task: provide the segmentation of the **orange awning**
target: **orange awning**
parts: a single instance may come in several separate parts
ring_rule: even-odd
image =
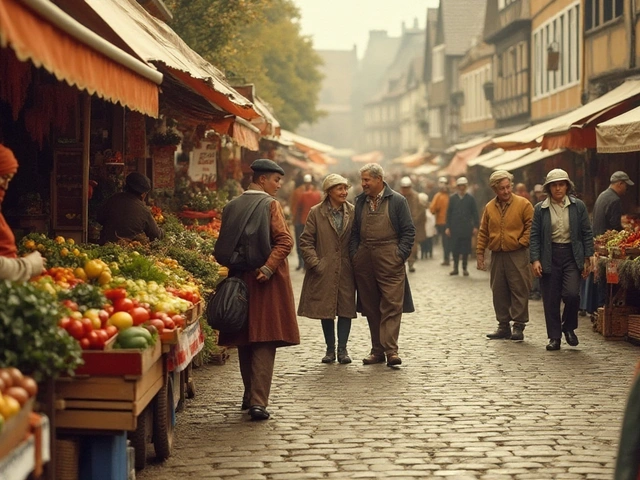
[[[257,127],[254,126],[240,118],[236,118],[234,123],[232,125],[230,135],[238,145],[253,151],[259,151],[259,146],[260,132]]]
[[[474,159],[479,156],[483,149],[491,143],[491,140],[489,139],[475,145],[464,150],[458,151],[452,159],[448,166],[443,170],[443,174],[455,177],[467,173],[467,162]]]
[[[158,87],[155,83],[160,83],[162,75],[88,31],[83,32],[84,27],[49,2],[32,2],[42,4],[46,11],[64,20],[69,29],[87,36],[94,35],[91,41],[107,44],[106,49],[115,52],[113,56],[122,58],[128,66],[105,55],[51,22],[16,0],[0,0],[0,45],[11,48],[22,62],[29,60],[36,66],[43,68],[54,75],[59,80],[115,103],[119,103],[131,109],[153,117],[158,117]],[[129,64],[147,76],[143,76],[132,69]]]

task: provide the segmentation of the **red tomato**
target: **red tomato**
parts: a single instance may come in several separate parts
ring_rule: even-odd
[[[116,289],[111,289],[103,291],[106,298],[112,301],[114,301],[120,298],[124,298],[127,297],[127,293],[125,289],[121,288],[114,288]]]
[[[87,335],[94,330],[93,321],[92,323],[91,319],[85,317],[80,320],[82,324],[85,334],[85,336],[89,336]]]
[[[111,338],[118,333],[118,331],[117,327],[113,325],[108,325],[110,326],[105,327],[104,331],[107,333],[109,339],[110,338]]]
[[[115,312],[125,311],[126,312],[130,311],[134,306],[132,300],[128,298],[120,298],[116,300],[115,300],[113,305],[114,311]]]
[[[83,350],[87,350],[91,348],[90,340],[86,337],[79,340],[80,345]]]
[[[103,310],[106,311],[109,317],[114,313],[114,309],[113,305],[105,305],[104,307],[103,305]]]
[[[98,313],[98,317],[100,320],[102,327],[104,327],[110,316],[109,312],[103,309],[100,309]]]
[[[131,299],[134,309],[135,308],[140,306],[140,302],[136,298],[132,298],[134,299]]]
[[[150,314],[148,310],[142,307],[135,307],[129,311],[133,319],[134,326],[140,325],[150,319]]]
[[[176,326],[183,327],[185,324],[185,319],[183,315],[177,314],[170,318],[174,323]]]
[[[93,348],[101,350],[104,349],[105,344],[109,337],[105,329],[100,329],[91,333],[95,333],[95,338],[90,338],[92,347]]]
[[[99,348],[98,345],[99,340],[99,336],[97,331],[90,331],[86,338],[87,339],[89,340],[90,348],[95,349]]]
[[[68,328],[70,321],[71,323],[71,318],[65,316],[60,319],[58,323],[59,327],[60,327],[66,330]]]
[[[156,312],[151,312],[150,317],[152,319],[161,319],[164,314],[165,316],[165,313],[164,312],[154,311]]]
[[[165,328],[165,325],[163,321],[159,319],[153,319],[148,322],[152,325],[157,329],[159,334],[162,334]]]
[[[163,319],[164,324],[165,328],[166,329],[170,330],[175,328],[175,323],[170,319]]]
[[[82,339],[85,335],[85,331],[82,322],[74,319],[69,324],[67,330],[71,336],[78,340]]]
[[[78,309],[78,304],[75,302],[69,299],[65,299],[67,300],[63,300],[62,304],[69,309],[73,311],[77,311]]]

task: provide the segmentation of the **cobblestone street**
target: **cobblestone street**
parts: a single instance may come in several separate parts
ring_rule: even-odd
[[[470,267],[470,277],[450,277],[438,258],[420,261],[410,279],[417,311],[403,317],[399,352],[404,364],[395,370],[383,364],[363,366],[361,360],[369,351],[368,330],[364,318],[354,320],[349,348],[354,363],[346,365],[320,363],[324,350],[320,321],[299,318],[302,345],[278,350],[270,407],[271,420],[253,423],[240,408],[242,388],[235,350],[224,366],[207,366],[195,370],[196,395],[178,415],[173,454],[164,464],[152,462],[136,475],[138,479],[173,480],[181,478],[216,479],[390,478],[523,479],[612,479],[620,423],[639,348],[625,342],[608,342],[592,331],[588,317],[580,318],[579,347],[571,348],[563,342],[560,352],[546,352],[547,341],[541,302],[530,302],[530,320],[523,343],[487,340],[484,335],[496,327],[487,274]],[[303,273],[292,271],[294,293],[299,296]]]

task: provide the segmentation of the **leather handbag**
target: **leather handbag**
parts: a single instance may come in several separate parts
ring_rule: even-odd
[[[229,334],[237,333],[243,329],[248,319],[249,293],[247,285],[241,278],[235,277],[228,277],[219,284],[214,292],[209,296],[207,303],[206,312],[208,324],[214,329],[222,333]]]

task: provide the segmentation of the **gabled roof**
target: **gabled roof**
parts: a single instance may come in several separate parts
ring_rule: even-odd
[[[438,31],[438,44],[445,43],[445,55],[460,56],[464,55],[471,46],[471,40],[475,37],[481,35],[483,31],[487,0],[440,0],[440,10]]]

